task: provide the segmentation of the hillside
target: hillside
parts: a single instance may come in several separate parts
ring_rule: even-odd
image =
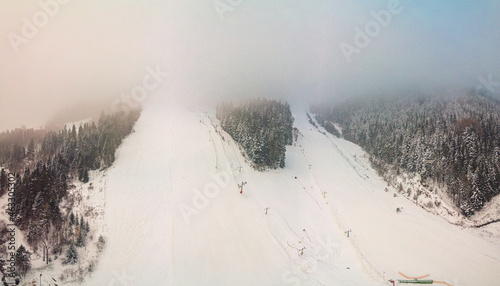
[[[437,194],[446,196],[445,201],[449,201],[465,215],[470,216],[479,210],[496,195],[500,194],[500,103],[492,98],[471,94],[461,94],[449,96],[392,97],[372,99],[354,100],[331,106],[317,106],[312,109],[321,125],[328,130],[337,129],[332,127],[334,123],[341,128],[342,137],[359,145],[370,154],[371,163],[390,184],[416,201],[421,196],[430,197]],[[418,192],[404,186],[414,179],[420,187]],[[425,208],[431,209],[439,206],[440,202],[429,200]]]
[[[39,256],[23,282],[41,280],[43,285],[52,283],[54,278],[62,285],[333,285],[387,285],[387,280],[403,278],[398,271],[410,275],[430,274],[429,278],[456,286],[479,285],[497,285],[500,281],[500,224],[494,223],[478,228],[464,228],[454,225],[424,210],[403,196],[393,196],[398,190],[390,188],[371,166],[368,154],[359,146],[330,134],[306,113],[306,105],[297,105],[291,108],[297,130],[292,144],[286,147],[286,164],[284,168],[256,170],[243,154],[239,145],[220,125],[213,109],[188,106],[159,97],[146,105],[131,134],[125,138],[116,153],[116,160],[105,172],[91,171],[89,183],[77,182],[68,195],[75,199],[74,214],[91,213],[84,219],[90,223],[90,234],[95,237],[87,247],[76,247],[80,261],[72,267],[64,263],[66,255],[46,265]],[[106,246],[93,242],[102,235]],[[18,241],[26,244],[28,238],[20,235]],[[489,218],[492,213],[483,213],[483,219]],[[71,228],[75,233],[81,224]],[[5,205],[5,195],[0,204]]]
[[[286,146],[292,144],[293,136],[293,124],[294,120],[288,103],[283,103],[273,100],[257,99],[255,100],[250,100],[240,105],[236,106],[230,103],[224,103],[217,106],[216,116],[221,122],[222,129],[228,133],[232,138],[238,142],[256,168],[262,169],[266,167],[275,168],[284,168],[286,163]]]
[[[75,124],[69,128],[65,127],[61,130],[45,130],[19,129],[0,133],[0,167],[0,187],[1,202],[6,204],[0,213],[0,219],[16,225],[16,230],[13,234],[16,245],[11,249],[0,247],[0,261],[7,260],[12,250],[22,251],[22,259],[17,259],[17,273],[22,279],[32,266],[52,266],[52,262],[73,265],[78,263],[80,275],[91,271],[97,261],[95,257],[90,264],[80,262],[76,253],[81,249],[94,248],[94,243],[98,241],[98,237],[93,235],[100,226],[93,223],[98,215],[94,209],[101,204],[94,201],[102,196],[94,190],[94,184],[98,181],[91,181],[91,177],[101,177],[100,172],[111,166],[115,159],[115,152],[122,141],[132,130],[134,124],[140,113],[136,111],[128,114],[101,115],[98,123],[88,121],[77,128]],[[86,258],[93,253],[87,252],[81,260],[91,260]],[[11,172],[12,180],[7,184],[6,177]],[[2,233],[8,228],[3,223],[0,227]],[[8,200],[6,195],[7,187],[11,189]],[[1,274],[8,275],[4,268],[0,268]],[[26,269],[20,273],[21,266]],[[61,276],[61,272],[53,275]],[[98,184],[99,191],[103,188]],[[8,241],[1,237],[2,242]],[[73,249],[72,254],[67,251]]]
[[[497,270],[500,266],[499,228],[494,223],[481,229],[463,229],[429,213],[402,197],[393,197],[394,189],[384,193],[386,184],[370,166],[366,153],[358,146],[343,139],[335,138],[310,124],[305,112],[306,105],[292,108],[296,126],[302,134],[286,149],[286,167],[264,172],[255,170],[246,162],[237,145],[225,131],[215,132],[219,125],[213,111],[188,107],[159,100],[146,106],[135,127],[136,132],[127,138],[119,150],[115,164],[109,169],[106,181],[106,228],[107,246],[102,260],[95,272],[85,285],[115,284],[142,285],[387,285],[387,279],[401,278],[398,271],[411,275],[432,274],[430,278],[456,285],[497,285],[500,280]],[[247,182],[241,194],[238,185]],[[404,208],[404,212],[396,213],[396,207]]]

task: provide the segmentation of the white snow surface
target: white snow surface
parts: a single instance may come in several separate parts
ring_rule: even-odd
[[[431,274],[430,278],[456,285],[500,285],[500,245],[498,240],[484,239],[476,229],[463,229],[429,213],[402,197],[393,197],[393,192],[384,192],[386,184],[371,167],[363,150],[350,142],[320,133],[308,123],[304,106],[294,106],[295,125],[301,132],[300,140],[287,148],[287,168],[260,172],[250,168],[235,142],[218,125],[213,113],[179,104],[151,100],[147,102],[133,132],[123,143],[117,153],[117,159],[104,178],[106,182],[105,226],[106,248],[96,270],[83,285],[387,285],[387,279],[402,279],[398,271],[413,276]],[[241,195],[238,184],[246,182]],[[396,207],[403,207],[402,213],[396,213]],[[493,223],[487,227],[499,229]]]

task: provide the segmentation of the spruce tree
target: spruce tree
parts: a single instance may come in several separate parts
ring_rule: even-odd
[[[33,157],[35,152],[34,147],[35,143],[34,145],[34,140],[35,139],[31,138],[28,145],[28,151],[27,149],[28,156]]]
[[[85,230],[77,226],[76,231],[77,237],[76,242],[76,246],[81,247],[85,246]]]
[[[78,254],[77,250],[73,241],[71,241],[68,249],[66,253],[66,258],[65,263],[68,264],[74,265],[75,264],[78,262]]]
[[[17,250],[16,253],[16,262],[15,262],[18,273],[21,277],[25,277],[27,273],[31,268],[31,253],[28,251],[26,249],[22,244]]]
[[[0,190],[6,189],[7,188],[7,184],[8,180],[7,175],[4,169],[2,168],[0,172]]]

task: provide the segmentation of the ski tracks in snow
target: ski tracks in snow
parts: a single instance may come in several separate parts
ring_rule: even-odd
[[[362,252],[359,246],[354,242],[354,238],[352,236],[349,241],[355,251],[356,255],[364,270],[366,274],[374,280],[381,283],[385,282],[385,278],[382,271],[380,267],[373,266],[376,263],[370,261]],[[338,227],[342,232],[346,233],[349,229],[346,225],[345,221],[341,219],[340,215],[336,209],[335,213],[332,209],[335,204],[325,198],[328,213],[332,220]],[[313,187],[319,194],[328,193],[320,187],[313,173],[309,170],[309,175],[314,185]],[[330,141],[334,146],[351,165],[361,178],[364,178],[358,171],[356,167],[349,161],[345,155],[329,138]],[[305,147],[300,147],[301,152],[303,156],[305,164],[310,168],[311,165],[308,159]],[[303,146],[302,142],[299,142],[299,146]],[[300,182],[303,187],[305,190],[305,186]],[[323,134],[327,137],[329,135]],[[318,129],[317,131],[321,133]]]

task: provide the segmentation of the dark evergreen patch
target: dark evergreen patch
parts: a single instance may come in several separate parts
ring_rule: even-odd
[[[285,159],[286,145],[291,145],[293,138],[293,117],[288,103],[283,103],[274,100],[258,99],[245,102],[239,106],[234,106],[229,103],[220,104],[217,108],[217,117],[221,122],[222,128],[233,137],[233,139],[241,145],[249,158],[257,168],[271,167],[272,168],[285,167]]]
[[[79,247],[85,246],[89,226],[81,217],[80,221],[68,223],[68,218],[63,217],[59,206],[63,198],[67,195],[68,185],[72,180],[77,178],[83,182],[89,182],[89,171],[107,168],[115,161],[115,152],[125,136],[130,133],[135,122],[139,116],[139,111],[134,111],[127,115],[121,114],[106,115],[102,113],[98,123],[86,123],[77,129],[75,125],[58,131],[48,130],[18,129],[0,134],[0,166],[6,167],[12,172],[16,172],[15,203],[15,223],[25,234],[30,245],[37,248],[41,242],[46,247],[53,249],[59,249],[61,243],[74,242]],[[4,171],[0,170],[0,189],[4,189],[6,185]]]

